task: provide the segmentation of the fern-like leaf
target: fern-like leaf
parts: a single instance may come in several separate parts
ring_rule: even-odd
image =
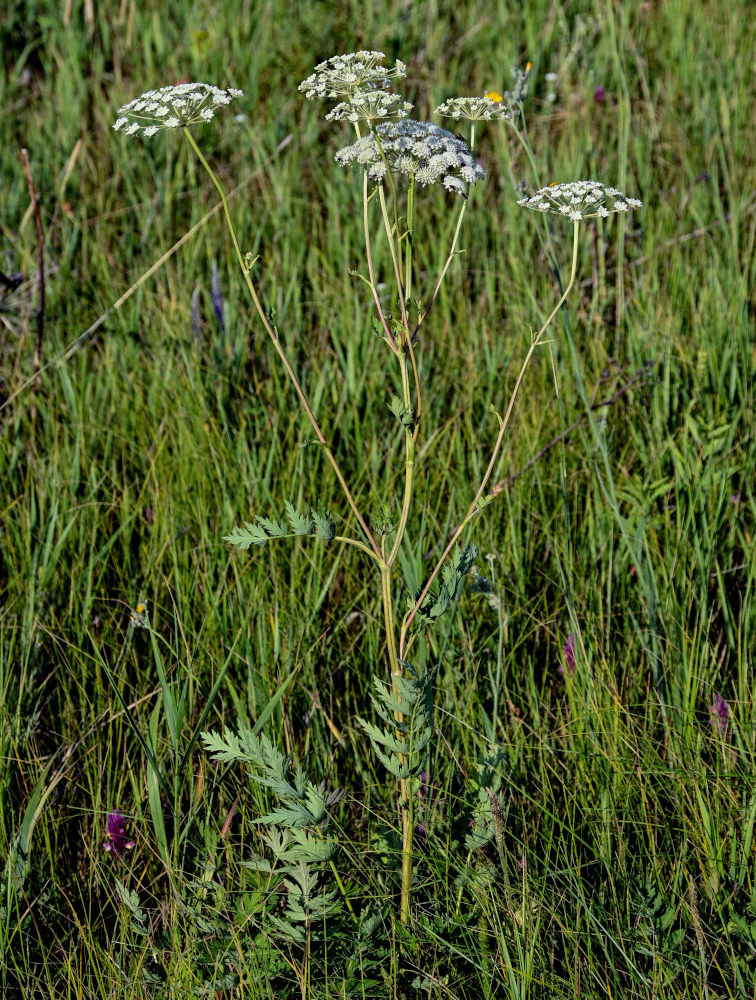
[[[319,500],[316,508],[311,509],[311,514],[315,524],[316,535],[319,539],[326,540],[332,539],[335,535],[335,523],[333,518],[325,509]]]
[[[406,407],[401,399],[396,395],[392,395],[388,407],[402,427],[410,431],[414,430],[415,421],[414,410],[410,407]]]
[[[286,516],[294,534],[303,536],[312,535],[315,530],[315,525],[312,518],[308,514],[298,511],[288,499],[285,503]]]

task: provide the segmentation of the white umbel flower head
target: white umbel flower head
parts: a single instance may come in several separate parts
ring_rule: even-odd
[[[335,56],[315,67],[315,71],[299,85],[299,89],[309,99],[336,98],[349,97],[361,91],[389,88],[392,79],[405,77],[407,67],[398,59],[391,68],[384,67],[385,53],[377,51],[363,50],[358,52]]]
[[[413,107],[409,102],[403,101],[400,95],[388,93],[380,90],[356,92],[348,102],[339,103],[326,116],[326,120],[331,121],[347,120],[354,123],[361,121],[373,121],[389,117],[406,118]]]
[[[509,120],[513,117],[509,108],[487,96],[483,97],[461,97],[449,99],[435,109],[435,114],[444,117],[449,117],[457,121],[463,119],[472,121],[485,120]]]
[[[212,120],[217,110],[244,94],[241,90],[232,88],[224,89],[198,82],[180,84],[146,92],[119,109],[118,117],[113,126],[114,130],[129,135],[141,134],[149,138],[161,129],[178,128]]]
[[[533,210],[551,213],[567,218],[574,222],[597,217],[604,218],[614,213],[623,213],[633,209],[642,207],[642,201],[628,197],[616,189],[609,187],[598,181],[578,181],[554,184],[541,189],[533,195],[519,200],[518,204]]]
[[[379,182],[385,176],[387,168],[413,177],[422,187],[442,180],[446,189],[465,194],[466,184],[475,183],[484,176],[484,169],[475,161],[466,142],[434,123],[407,119],[397,122],[385,122],[377,126],[375,132],[365,136],[335,154],[335,158],[343,167],[353,163],[365,167],[370,179]]]

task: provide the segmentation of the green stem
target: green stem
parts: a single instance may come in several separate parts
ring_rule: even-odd
[[[540,189],[543,186],[540,179],[537,162],[530,143],[527,130],[526,120],[523,113],[521,116],[522,126],[521,132],[513,118],[511,125],[514,132],[529,161],[536,189]],[[558,283],[560,290],[562,289],[562,281],[550,228],[548,222],[548,215],[545,213],[541,221],[545,235],[542,241],[544,247],[547,251],[552,271]]]
[[[389,567],[393,566],[398,554],[408,520],[412,497],[414,480],[415,437],[413,431],[406,429],[405,434],[405,485],[401,512],[393,545],[387,561]],[[411,403],[407,358],[406,353],[401,353],[400,358],[400,364],[403,392],[403,399],[405,407],[409,407]]]
[[[401,924],[408,925],[410,921],[410,909],[412,870],[413,861],[412,857],[414,826],[414,819],[411,796],[411,778],[400,779],[400,803],[402,823],[402,870],[400,912]],[[391,591],[391,568],[386,561],[381,567],[381,587],[387,648],[392,679],[392,691],[395,696],[399,694],[396,684],[396,678],[403,676],[403,668],[397,653],[394,615]],[[403,721],[403,713],[395,712],[395,719],[399,724]],[[406,765],[406,756],[400,755],[400,765]],[[396,737],[401,738],[399,731]]]
[[[408,333],[408,327],[406,315],[406,309],[411,299],[412,287],[412,267],[413,245],[414,205],[415,178],[413,174],[409,179],[407,210],[407,229],[406,236],[407,246],[405,256],[405,269],[403,311],[405,326]]]
[[[220,195],[227,225],[241,271],[257,312],[284,366],[285,370],[308,417],[318,439],[335,473],[350,506],[371,548],[378,558],[382,558],[380,549],[359,510],[338,464],[325,438],[276,333],[263,309],[241,252],[229,210],[225,191],[201,151],[188,128],[184,127],[183,131],[192,148],[202,164]]]
[[[553,310],[533,340],[520,370],[504,417],[501,422],[490,460],[483,478],[464,519],[453,533],[450,540],[412,608],[404,620],[400,634],[399,655],[404,656],[407,634],[413,620],[429,591],[444,562],[466,526],[478,511],[478,505],[495,465],[504,437],[520,386],[535,349],[541,344],[544,333],[561,308],[573,286],[575,280],[577,265],[579,227],[580,223],[574,221],[572,266],[569,283]]]
[[[402,340],[404,340],[408,323],[406,311],[406,295],[402,280],[400,267],[401,261],[400,253],[395,242],[388,214],[383,187],[379,184],[378,191],[385,231],[387,236],[394,269],[402,315]],[[400,239],[397,233],[397,242]]]
[[[461,228],[467,205],[467,197],[464,197],[457,221],[453,239],[448,256],[437,282],[430,300],[427,306],[420,317],[413,331],[411,339],[414,343],[416,339],[418,332],[437,296],[448,269],[456,252],[456,246]]]
[[[359,549],[369,556],[372,560],[377,562],[380,557],[375,553],[365,544],[356,539],[335,535],[333,541],[341,542],[345,544],[350,545]]]
[[[370,235],[368,207],[369,199],[367,192],[368,182],[368,173],[364,170],[363,179],[363,223],[367,263],[369,279],[369,284],[384,333],[384,338],[394,353],[398,352],[398,346],[388,326],[379,298],[373,265]],[[390,227],[386,227],[392,254],[394,254],[394,246],[391,236]],[[397,275],[399,272],[398,265],[396,265]]]

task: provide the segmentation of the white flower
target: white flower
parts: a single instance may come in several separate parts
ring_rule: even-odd
[[[340,103],[333,108],[326,116],[326,120],[333,121],[345,119],[352,122],[357,122],[361,120],[369,121],[389,117],[405,118],[412,109],[412,104],[402,100],[401,96],[380,90],[360,91],[352,95],[349,101]]]
[[[217,109],[230,103],[233,99],[242,96],[243,91],[232,88],[225,90],[203,83],[185,83],[149,91],[120,108],[113,129],[131,135],[141,132],[146,137],[153,136],[160,128],[175,128],[212,120]]]
[[[627,197],[619,191],[596,181],[578,181],[551,185],[540,190],[533,195],[519,200],[518,204],[531,209],[565,216],[575,221],[598,217],[605,218],[615,212],[627,212],[630,208],[642,208],[642,201]]]
[[[397,122],[384,122],[376,127],[376,132],[365,136],[335,154],[335,159],[343,166],[355,163],[365,167],[371,180],[380,181],[388,169],[412,176],[422,187],[442,180],[447,189],[464,194],[465,188],[463,181],[474,183],[484,176],[483,168],[475,161],[466,143],[434,123],[407,119]]]
[[[443,181],[444,187],[448,190],[464,194],[465,190],[465,185],[463,181],[456,177],[452,176],[446,176]]]
[[[510,120],[512,116],[509,108],[487,96],[483,97],[460,97],[450,99],[438,106],[434,113],[443,117],[450,117],[456,121],[463,119],[472,121],[498,119]]]
[[[387,68],[382,65],[385,58],[384,52],[364,50],[358,52],[335,56],[315,67],[315,71],[298,86],[308,99],[313,99],[350,97],[361,91],[369,91],[388,88],[392,78],[403,78],[406,74],[406,65],[397,59],[392,68]]]

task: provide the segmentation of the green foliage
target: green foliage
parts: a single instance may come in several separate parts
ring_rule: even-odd
[[[412,407],[406,407],[398,396],[392,395],[388,405],[389,409],[402,427],[407,430],[412,431],[415,425],[415,415]]]
[[[395,518],[390,504],[381,504],[372,515],[371,520],[372,527],[376,533],[384,537],[390,535],[395,529]]]
[[[236,732],[227,730],[224,738],[216,732],[202,733],[204,747],[213,759],[229,764],[244,763],[252,781],[269,790],[278,801],[277,805],[261,816],[256,817],[254,822],[267,828],[260,838],[274,859],[272,864],[266,857],[256,857],[244,863],[246,867],[268,877],[270,890],[286,890],[281,914],[269,913],[268,920],[294,945],[304,946],[309,942],[321,939],[326,920],[338,917],[342,910],[342,903],[335,890],[325,889],[319,870],[327,862],[331,861],[336,851],[336,843],[323,834],[328,820],[328,812],[343,796],[338,790],[326,794],[323,787],[314,786],[291,755],[283,755],[265,734],[258,735],[240,724]]]
[[[375,754],[388,771],[401,780],[421,774],[434,730],[434,687],[438,671],[425,668],[419,671],[410,664],[400,661],[406,672],[404,676],[393,675],[391,687],[376,676],[373,681],[377,694],[371,692],[370,699],[377,716],[384,724],[383,730],[359,716],[356,720],[368,735]]]
[[[495,814],[494,803],[497,803],[502,787],[502,777],[499,769],[506,756],[503,748],[497,748],[494,752],[484,756],[480,759],[468,785],[469,790],[476,795],[470,829],[465,835],[465,846],[469,852],[480,850],[496,836],[501,837],[504,832],[500,829],[501,823],[500,816]]]
[[[329,809],[342,795],[337,791],[326,794],[322,788],[314,786],[305,775],[299,763],[290,755],[283,755],[265,734],[257,734],[240,724],[237,731],[227,730],[224,737],[214,731],[202,733],[201,738],[205,748],[213,759],[229,763],[242,763],[247,765],[249,776],[260,785],[269,788],[281,804],[271,812],[255,819],[258,824],[279,824],[285,828],[298,829],[317,826],[326,820]]]
[[[751,293],[754,286],[754,76],[737,53],[754,51],[755,20],[742,0],[720,18],[690,0],[648,5],[435,5],[294,5],[214,6],[212,18],[196,4],[111,6],[13,2],[3,7],[3,276],[22,275],[14,291],[0,281],[0,404],[29,377],[33,384],[2,410],[0,574],[0,987],[9,996],[141,998],[206,995],[302,998],[302,948],[270,929],[269,915],[287,921],[288,892],[276,871],[330,837],[308,827],[280,831],[289,860],[275,858],[276,834],[255,819],[281,805],[268,789],[189,754],[177,800],[160,789],[170,868],[159,851],[150,811],[153,769],[123,706],[144,735],[156,703],[189,683],[177,758],[166,717],[159,716],[153,753],[166,777],[179,764],[217,682],[217,696],[203,730],[262,717],[274,746],[290,746],[309,771],[350,789],[337,812],[344,911],[327,919],[310,966],[309,996],[506,998],[751,997],[754,965],[753,844],[756,459]],[[489,792],[477,784],[481,718],[493,718],[499,634],[485,598],[416,642],[439,670],[435,693],[440,728],[426,750],[439,790],[438,818],[416,842],[417,924],[406,934],[388,918],[398,892],[395,794],[354,715],[364,713],[382,657],[379,599],[360,552],[333,565],[331,550],[311,545],[299,560],[277,546],[265,560],[239,561],[220,540],[246,498],[275,513],[282,497],[321,497],[327,509],[348,516],[320,447],[308,449],[296,402],[248,313],[210,186],[181,147],[160,137],[129,155],[111,141],[112,110],[145,88],[188,77],[244,87],[246,120],[202,130],[203,149],[235,191],[229,202],[263,290],[340,463],[354,471],[359,510],[402,496],[384,447],[397,428],[383,401],[398,386],[376,360],[384,342],[356,305],[349,273],[364,244],[358,177],[335,180],[329,158],[343,140],[303,108],[294,87],[319,58],[355,45],[413,57],[409,79],[419,115],[450,95],[509,88],[508,64],[533,58],[528,128],[540,160],[530,165],[510,131],[477,130],[487,181],[463,221],[460,248],[415,349],[421,377],[431,387],[419,415],[418,499],[404,539],[422,577],[480,481],[492,398],[500,412],[537,318],[555,301],[549,249],[561,263],[567,250],[560,225],[540,228],[514,208],[517,185],[585,175],[632,188],[649,206],[642,216],[596,228],[581,248],[580,287],[524,381],[509,443],[493,474],[497,503],[467,531],[502,567],[490,596],[505,605],[497,725],[487,737],[504,749],[495,792],[505,821],[499,845]],[[42,364],[57,359],[34,390],[39,250],[26,179],[16,154],[28,147],[45,233],[46,293]],[[439,273],[449,223],[447,195],[433,192],[415,241],[423,272]],[[120,861],[102,850],[104,816],[117,805],[126,813],[137,847]],[[129,637],[129,609],[147,596],[164,663],[164,689],[146,630]],[[725,734],[708,721],[715,690],[728,700],[732,718]],[[136,892],[149,932],[140,935],[115,881]],[[211,301],[211,261],[217,260],[226,326],[221,332]],[[579,653],[574,677],[557,673],[569,632]],[[317,861],[315,898],[334,889],[329,862]],[[392,271],[382,246],[373,261],[379,283]],[[135,295],[110,308],[165,253]],[[467,861],[470,831],[487,835]],[[578,382],[597,409],[588,423]],[[653,657],[665,686],[653,687]]]
[[[335,524],[333,518],[319,502],[316,508],[312,508],[309,514],[298,511],[290,501],[285,501],[286,522],[258,515],[254,522],[244,522],[242,528],[236,528],[228,535],[224,536],[224,540],[245,551],[253,545],[264,545],[272,538],[287,538],[299,536],[315,536],[322,540],[331,540],[335,534]]]
[[[146,935],[148,931],[146,924],[146,913],[141,907],[138,893],[133,890],[129,890],[119,879],[115,879],[115,885],[118,895],[129,914],[130,923],[132,932],[142,936]]]
[[[459,546],[450,556],[444,565],[441,574],[442,583],[437,590],[431,588],[419,608],[416,618],[426,626],[434,624],[445,613],[460,594],[465,577],[470,571],[478,554],[478,548],[473,544],[465,546]],[[413,600],[409,606],[415,605]]]

